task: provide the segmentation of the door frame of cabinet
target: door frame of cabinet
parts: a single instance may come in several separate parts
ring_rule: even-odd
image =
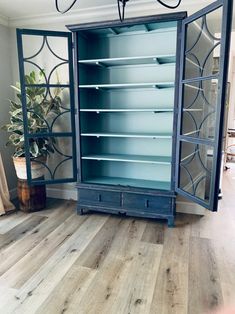
[[[75,182],[77,179],[76,151],[75,134],[76,134],[75,127],[75,121],[74,117],[75,113],[74,84],[73,65],[72,38],[72,34],[68,32],[44,30],[32,29],[16,29],[18,53],[19,72],[20,80],[23,123],[23,128],[25,151],[27,181],[29,185],[34,185],[55,184]],[[35,133],[31,133],[29,129],[28,120],[27,95],[26,91],[28,87],[34,88],[39,86],[46,89],[46,98],[49,93],[50,88],[67,88],[69,91],[70,107],[66,112],[70,114],[70,126],[71,130],[67,131],[57,132],[53,131],[53,124],[59,116],[60,116],[64,113],[57,114],[50,126],[47,122],[47,131],[43,131]],[[60,59],[51,48],[47,41],[47,37],[56,38],[62,38],[66,39],[65,47],[68,55],[67,59],[63,59],[64,64],[68,65],[68,73],[69,79],[68,84],[59,84],[61,83],[54,84],[50,83],[50,77],[55,69],[61,64],[58,63],[51,71],[48,75],[48,77],[44,74],[45,83],[37,84],[27,84],[25,76],[25,64],[27,63],[33,65],[39,72],[44,70],[36,63],[31,60],[39,55],[46,44],[50,52],[50,53]],[[60,151],[53,146],[54,151],[67,158],[59,162],[53,170],[48,167],[45,161],[38,160],[35,158],[31,159],[29,142],[31,139],[40,138],[40,137],[50,139],[57,138],[57,139],[65,137],[71,140],[71,155],[65,155],[65,153]],[[41,47],[34,55],[25,57],[24,50],[24,36],[38,36],[43,38]],[[51,178],[44,179],[44,177],[34,178],[32,176],[31,161],[33,160],[38,165],[39,165],[49,172]],[[72,166],[72,170],[71,177],[57,178],[56,176],[56,172],[63,163],[70,160],[71,160]],[[32,108],[30,112],[34,112]]]
[[[211,211],[217,211],[218,207],[220,178],[221,170],[222,149],[223,135],[224,115],[225,111],[224,106],[226,99],[226,90],[228,70],[229,60],[229,52],[231,33],[233,0],[218,0],[191,15],[183,21],[182,28],[182,45],[181,50],[182,54],[180,62],[179,109],[177,135],[176,155],[177,159],[176,166],[176,181],[175,192]],[[216,104],[217,106],[215,122],[217,121],[219,124],[217,128],[215,126],[215,132],[214,141],[197,138],[188,137],[181,134],[182,125],[183,99],[183,85],[187,79],[184,80],[185,62],[185,51],[187,31],[187,25],[213,12],[222,7],[221,29],[220,50],[221,53],[220,58],[220,71],[217,78],[218,82],[218,99]],[[213,162],[216,165],[212,167],[211,181],[211,185],[209,203],[191,193],[185,191],[180,186],[180,161],[181,149],[180,147],[182,142],[198,145],[207,145],[213,148]],[[208,78],[199,78],[198,79],[210,79]],[[214,78],[212,74],[210,78]]]

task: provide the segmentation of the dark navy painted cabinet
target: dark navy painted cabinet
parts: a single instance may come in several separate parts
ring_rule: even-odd
[[[141,193],[139,192],[108,191],[98,190],[91,188],[88,189],[81,186],[79,188],[79,193],[78,210],[83,214],[87,210],[97,210],[105,212],[116,213],[133,216],[142,216],[152,218],[161,218],[168,219],[170,224],[174,223],[173,222],[175,195],[158,195],[157,193],[153,194],[144,194],[144,189]]]
[[[177,193],[211,210],[216,210],[218,205],[219,175],[220,171],[223,118],[224,111],[231,23],[232,1],[217,1],[204,9],[189,17],[183,12],[128,19],[123,22],[113,21],[68,26],[71,33],[24,30],[18,30],[19,56],[23,98],[25,105],[24,116],[26,120],[25,137],[28,142],[33,136],[27,126],[27,85],[24,81],[24,74],[32,67],[41,68],[45,74],[44,82],[39,84],[46,89],[46,98],[57,88],[63,88],[64,99],[62,99],[61,112],[48,127],[46,134],[36,134],[55,138],[56,151],[58,155],[55,161],[58,165],[47,163],[48,175],[46,183],[65,182],[71,172],[78,172],[78,209],[80,213],[91,210],[155,218],[167,219],[169,226],[173,226]],[[52,63],[51,70],[46,73],[43,66],[38,67],[39,57],[45,45],[54,56],[46,66]],[[27,45],[23,45],[26,38],[41,37],[42,45],[37,53],[27,54]],[[218,70],[214,66],[214,57],[220,58],[220,66]],[[28,155],[28,173],[30,174],[30,155]],[[32,184],[39,183],[29,175]],[[77,148],[77,161],[74,155]],[[77,116],[74,112],[77,105]],[[219,21],[215,26],[215,18]],[[68,123],[63,127],[64,120]]]

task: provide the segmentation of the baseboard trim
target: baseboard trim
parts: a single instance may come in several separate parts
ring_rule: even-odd
[[[186,202],[182,201],[176,201],[176,212],[181,213],[189,214],[202,215],[204,216],[206,213],[206,209],[199,205],[195,203]]]
[[[47,197],[60,199],[71,200],[76,200],[78,199],[77,194],[77,190],[60,189],[52,188],[47,188]]]

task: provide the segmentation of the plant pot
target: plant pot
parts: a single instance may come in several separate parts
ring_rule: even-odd
[[[44,176],[45,172],[45,166],[41,163],[46,163],[46,157],[42,156],[41,156],[31,161],[31,175],[32,179],[40,178],[40,177]],[[23,179],[26,180],[27,178],[26,162],[26,158],[24,157],[13,157],[13,161],[16,171],[17,176],[19,179]]]
[[[33,185],[29,186],[27,181],[26,160],[24,157],[13,157],[13,160],[15,167],[18,179],[17,188],[17,192],[19,203],[19,209],[25,212],[29,212],[41,210],[46,207],[46,185]],[[31,169],[32,179],[38,179],[43,180],[44,178],[45,167],[42,164],[35,161],[31,161]],[[36,160],[46,163],[46,157],[40,157]]]

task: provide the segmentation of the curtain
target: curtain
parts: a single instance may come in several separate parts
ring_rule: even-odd
[[[5,173],[1,155],[0,153],[0,216],[6,214],[6,213],[15,209],[15,207],[10,201],[10,197],[7,183]]]

